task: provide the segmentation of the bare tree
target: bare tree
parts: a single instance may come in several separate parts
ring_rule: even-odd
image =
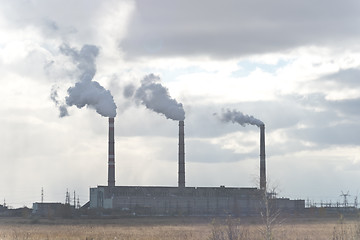
[[[265,188],[262,193],[262,200],[260,213],[263,223],[263,227],[259,229],[260,232],[263,236],[265,240],[272,240],[274,239],[273,234],[274,228],[279,225],[283,222],[279,219],[280,213],[280,209],[276,205],[277,187],[272,187],[270,191],[266,191],[271,188]]]

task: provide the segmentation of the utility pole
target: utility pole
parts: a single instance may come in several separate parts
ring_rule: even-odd
[[[74,208],[76,208],[76,194],[74,190],[74,195],[73,200],[74,204]]]
[[[41,189],[41,203],[43,203],[44,197],[43,186]]]

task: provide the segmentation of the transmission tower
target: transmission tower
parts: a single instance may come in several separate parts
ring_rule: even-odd
[[[342,196],[344,199],[343,205],[346,209],[348,205],[348,202],[347,197],[350,196],[349,191],[347,191],[346,195],[342,190],[342,194],[339,196]]]
[[[358,197],[356,196],[354,200],[354,206],[357,210],[358,206]]]
[[[69,193],[67,188],[66,195],[65,204],[69,204],[70,206],[70,193]]]
[[[77,198],[77,209],[80,209],[80,204],[79,195]]]
[[[41,189],[41,203],[43,203],[44,197],[43,186]]]
[[[73,202],[74,204],[74,208],[76,208],[76,194],[74,190]]]

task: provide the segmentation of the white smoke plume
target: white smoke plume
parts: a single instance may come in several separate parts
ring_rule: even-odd
[[[50,97],[51,99],[59,109],[60,113],[59,112],[59,117],[61,117],[61,118],[69,115],[67,109],[67,108],[65,104],[60,102],[58,99],[58,95],[57,88],[53,87],[51,93]]]
[[[235,110],[226,109],[225,111],[224,109],[220,117],[221,121],[226,122],[238,123],[239,124],[242,126],[251,125],[255,125],[259,127],[264,124],[261,120],[257,119],[252,116],[247,115]]]
[[[105,117],[116,117],[116,105],[110,91],[101,86],[98,82],[92,80],[96,72],[96,67],[95,60],[99,52],[98,46],[90,45],[84,45],[79,51],[66,45],[60,46],[60,51],[65,55],[70,56],[74,62],[77,66],[79,73],[79,81],[75,85],[67,90],[68,94],[66,98],[66,104],[70,106],[76,105],[79,109],[85,106],[95,109],[97,113],[98,113]]]
[[[141,86],[136,90],[134,96],[137,101],[144,105],[149,109],[161,114],[165,115],[165,117],[173,120],[182,121],[185,119],[185,112],[183,108],[183,105],[170,97],[169,93],[167,88],[161,85],[160,81],[160,77],[153,74],[150,74],[145,76],[141,82]],[[124,94],[125,95],[130,96],[129,92],[130,93],[133,89],[129,86]]]

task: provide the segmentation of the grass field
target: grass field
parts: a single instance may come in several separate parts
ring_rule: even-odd
[[[87,240],[91,239],[96,240],[114,239],[135,240],[156,240],[160,239],[173,240],[177,239],[186,240],[197,240],[206,239],[210,240],[245,239],[266,239],[263,234],[265,229],[260,220],[252,219],[231,219],[221,218],[217,219],[209,218],[177,218],[155,217],[146,217],[142,218],[128,218],[105,220],[80,220],[42,219],[34,221],[33,219],[13,219],[15,218],[0,219],[0,240],[27,239],[27,240],[42,239],[78,239]],[[293,218],[289,219],[283,219],[281,223],[275,224],[272,233],[272,239],[297,240],[308,240],[312,239],[321,240],[330,239],[335,240],[360,239],[360,230],[359,223],[356,219],[349,220],[337,218],[330,219],[318,218]]]

